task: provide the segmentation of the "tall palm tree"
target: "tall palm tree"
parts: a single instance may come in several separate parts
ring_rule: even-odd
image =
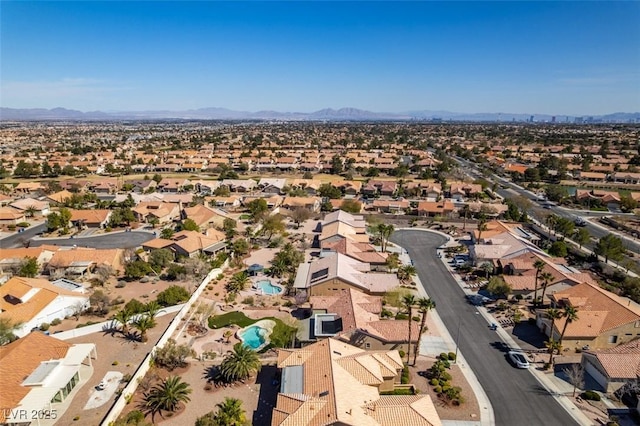
[[[189,395],[192,391],[188,383],[184,382],[179,376],[173,376],[167,378],[161,383],[153,387],[149,392],[144,394],[144,399],[142,403],[142,408],[147,412],[152,414],[152,418],[157,413],[163,410],[172,412],[176,410],[180,403],[185,403],[190,401]]]
[[[579,319],[578,316],[578,311],[574,306],[567,305],[564,309],[562,315],[565,319],[565,322],[559,341],[560,346],[562,346],[563,339],[568,325],[573,322]]]
[[[533,304],[535,308],[535,306],[537,302],[538,286],[538,282],[540,275],[542,271],[546,265],[546,263],[540,259],[539,259],[535,261],[533,265],[536,270],[535,278],[534,297]]]
[[[146,334],[148,330],[156,326],[156,322],[154,318],[145,314],[137,316],[139,317],[134,321],[133,325],[140,333],[140,342],[147,342],[148,340],[147,334]]]
[[[226,287],[228,292],[232,293],[237,293],[244,290],[250,282],[247,272],[242,271],[233,275],[230,280]]]
[[[411,331],[412,327],[412,321],[413,307],[416,303],[416,299],[414,295],[405,295],[402,300],[402,304],[408,313],[408,337],[407,358],[407,362],[409,364],[412,339],[412,335]]]
[[[214,416],[214,424],[229,426],[242,426],[246,424],[246,417],[245,412],[242,407],[242,401],[238,399],[226,397],[224,401],[215,405],[218,409]]]
[[[418,341],[417,346],[419,349],[422,336],[422,333],[424,333],[426,326],[425,327],[428,312],[436,307],[436,303],[430,298],[419,298],[417,301],[418,310],[421,314],[420,333],[418,337]],[[414,350],[414,354],[413,365],[417,364],[416,363],[417,355],[418,350]]]
[[[487,223],[488,221],[486,216],[482,213],[481,213],[478,218],[477,224],[478,234],[478,244],[481,240],[481,236],[483,231],[487,230]]]
[[[133,316],[130,311],[126,309],[123,309],[114,315],[113,319],[120,323],[122,332],[125,336],[129,334],[129,323]]]
[[[548,308],[545,313],[545,317],[550,320],[551,320],[550,329],[550,333],[549,335],[550,339],[553,339],[553,332],[555,324],[555,321],[561,318],[563,314],[559,309],[555,308]]]
[[[220,366],[220,372],[223,378],[228,382],[243,381],[254,373],[261,369],[261,363],[256,352],[251,349],[251,348],[240,343],[235,343],[233,350],[226,355]]]
[[[540,276],[540,278],[542,281],[542,293],[540,301],[543,306],[544,304],[544,299],[547,288],[547,287],[552,281],[554,277],[551,273],[547,272],[543,272]]]
[[[377,231],[380,237],[381,241],[381,248],[383,252],[386,252],[387,244],[389,238],[395,229],[392,224],[388,224],[380,223],[377,227]]]

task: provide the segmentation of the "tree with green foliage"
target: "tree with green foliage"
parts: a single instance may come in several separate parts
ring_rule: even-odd
[[[411,278],[417,274],[417,271],[414,265],[404,265],[400,267],[399,267],[396,273],[397,276],[399,280],[403,283],[405,283],[411,281]]]
[[[589,242],[591,238],[591,236],[587,228],[581,227],[582,228],[577,228],[574,232],[573,236],[573,240],[577,243],[578,243],[580,248],[585,244]]]
[[[285,224],[282,215],[278,214],[270,215],[262,219],[262,228],[260,229],[260,233],[267,236],[267,241],[271,241],[271,239],[275,234],[279,234],[285,232]]]
[[[302,223],[306,221],[311,218],[312,214],[311,210],[305,207],[297,207],[292,210],[290,214],[291,219],[293,220],[296,225],[296,229],[298,229]]]
[[[562,202],[567,196],[568,198],[568,193],[566,188],[560,185],[548,185],[545,189],[545,193],[547,197],[550,201],[557,202]]]
[[[155,318],[149,315],[144,314],[140,314],[133,322],[132,326],[140,332],[140,341],[144,343],[148,341],[147,331],[153,328],[157,325]]]
[[[332,157],[331,162],[331,169],[330,167],[331,174],[338,175],[343,172],[344,168],[344,164],[341,156],[337,154]]]
[[[244,270],[239,272],[235,273],[225,285],[227,292],[236,294],[240,292],[245,290],[249,283],[250,282],[248,274]]]
[[[27,257],[21,261],[19,269],[16,275],[21,277],[34,278],[38,274],[39,270],[39,266],[35,257]]]
[[[216,413],[212,411],[197,419],[194,426],[243,426],[247,424],[246,414],[242,406],[242,401],[234,398],[225,397],[224,402],[216,404],[217,409]]]
[[[248,202],[245,206],[248,210],[250,216],[253,222],[256,223],[260,221],[268,212],[268,205],[265,199],[261,198],[258,198]]]
[[[146,412],[151,414],[153,419],[154,415],[163,411],[175,412],[180,404],[190,402],[189,394],[193,393],[191,387],[178,376],[173,376],[167,378],[157,385],[152,388],[149,392],[144,394],[144,398],[142,403],[142,407]]]
[[[175,232],[173,229],[169,228],[163,228],[160,233],[160,238],[167,239],[171,239],[175,233]]]
[[[565,241],[557,240],[559,241],[554,241],[551,245],[549,249],[549,254],[555,257],[560,257],[565,258],[568,254],[568,249],[566,244]]]
[[[507,297],[511,293],[512,289],[510,285],[504,281],[500,276],[494,276],[489,279],[486,290],[492,295],[499,297]]]
[[[620,208],[623,212],[627,213],[632,211],[638,208],[638,201],[629,195],[622,195],[620,198]]]
[[[361,213],[362,209],[362,203],[354,199],[346,199],[341,203],[340,208],[342,210],[348,213],[354,214],[358,214]]]
[[[395,270],[399,267],[400,263],[399,258],[399,254],[397,253],[389,253],[385,261],[385,265],[389,271],[391,271]]]
[[[534,263],[533,265],[536,270],[535,278],[534,293],[533,303],[534,307],[537,303],[537,300],[539,280],[540,276],[544,269],[546,265],[546,261],[545,263],[542,259],[537,259]]]
[[[114,314],[113,320],[117,321],[120,325],[121,331],[123,335],[128,336],[129,334],[129,324],[132,319],[134,314],[125,308],[121,310],[115,315]]]
[[[159,293],[156,299],[159,304],[164,307],[176,305],[180,303],[184,302],[188,300],[190,296],[189,292],[183,287],[176,285],[172,285],[163,291]]]
[[[174,255],[172,251],[166,248],[162,248],[151,251],[148,262],[153,270],[158,274],[174,260]]]
[[[0,346],[5,345],[14,341],[18,339],[18,336],[15,335],[14,332],[20,325],[20,323],[14,323],[11,319],[7,318],[0,318]]]
[[[404,307],[408,314],[408,334],[407,359],[407,363],[409,363],[410,357],[412,338],[412,318],[413,308],[416,303],[416,297],[412,294],[408,294],[403,297],[402,302],[403,307]]]
[[[550,274],[552,273],[544,271],[540,276],[541,281],[542,279],[542,291],[540,300],[542,305],[544,305],[544,299],[545,295],[548,285],[552,282],[554,278],[553,274]]]
[[[238,257],[242,257],[249,253],[250,248],[249,244],[247,240],[243,238],[239,238],[233,242],[231,246],[231,250],[234,256]]]
[[[578,310],[574,307],[570,305],[566,305],[562,313],[562,317],[565,319],[565,323],[559,339],[559,344],[562,348],[562,344],[566,330],[569,324],[574,322],[579,319],[578,314]]]
[[[608,263],[609,259],[616,261],[620,261],[623,257],[624,251],[623,243],[621,239],[613,234],[608,234],[601,238],[600,238],[594,249],[594,253],[605,258],[605,263]]]
[[[220,373],[223,379],[227,382],[243,381],[250,377],[261,369],[261,362],[256,352],[249,347],[237,342],[233,348],[233,350],[226,355],[220,366]]]
[[[165,368],[169,371],[173,371],[175,368],[179,368],[187,366],[187,362],[186,361],[189,356],[195,357],[195,351],[187,344],[177,344],[174,339],[169,339],[163,347],[157,348],[154,354],[154,360],[156,365]]]
[[[417,347],[419,349],[423,333],[426,331],[426,324],[428,312],[436,307],[435,301],[430,298],[420,297],[416,302],[418,309],[418,311],[421,315],[420,332],[417,343]],[[414,364],[415,366],[418,353],[418,350],[414,350],[413,366]]]
[[[199,232],[200,228],[193,219],[189,218],[183,220],[181,226],[182,230],[189,231],[194,231]]]
[[[392,224],[387,224],[381,223],[377,225],[375,230],[380,240],[382,252],[386,252],[387,244],[390,237],[393,233],[395,229]]]
[[[153,271],[153,270],[150,264],[144,261],[140,260],[129,262],[125,265],[125,277],[129,279],[139,279],[145,276]]]
[[[332,199],[338,199],[342,198],[342,193],[340,189],[334,186],[329,183],[325,183],[320,185],[318,189],[318,194],[322,197]]]
[[[224,232],[227,239],[230,240],[237,234],[237,221],[231,218],[225,218],[223,221],[223,227],[222,225],[223,232]]]

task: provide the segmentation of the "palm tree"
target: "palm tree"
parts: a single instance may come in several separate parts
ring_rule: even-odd
[[[481,240],[481,236],[483,231],[487,230],[487,223],[488,221],[486,217],[483,213],[481,213],[478,218],[477,226],[478,232],[478,242],[482,241]]]
[[[547,272],[543,272],[540,276],[540,277],[542,281],[542,287],[541,304],[544,305],[544,299],[547,288],[550,282],[551,283],[554,278],[554,277],[551,273]]]
[[[126,309],[123,309],[117,313],[113,318],[115,320],[121,325],[121,330],[122,332],[125,336],[129,334],[129,323],[131,320],[133,315],[132,315],[130,311]]]
[[[561,318],[562,317],[562,313],[559,309],[555,308],[550,308],[546,310],[545,315],[547,319],[551,320],[550,329],[550,339],[553,339],[553,332],[556,320]]]
[[[143,314],[138,316],[138,318],[133,322],[133,326],[140,332],[140,341],[143,342],[149,341],[146,332],[150,329],[156,326],[156,322],[154,318],[148,315]]]
[[[152,301],[148,303],[147,303],[145,307],[145,313],[152,318],[155,318],[158,314],[161,308],[157,301]]]
[[[552,338],[551,338],[547,341],[545,341],[545,345],[547,348],[550,355],[548,363],[550,365],[552,364],[554,352],[559,351],[561,347],[561,346],[560,342],[556,341]]]
[[[489,278],[489,274],[493,272],[494,271],[494,267],[492,263],[490,262],[485,262],[480,265],[480,269],[484,271],[487,281]]]
[[[376,229],[380,237],[381,241],[381,248],[383,252],[386,252],[387,244],[389,238],[396,228],[391,224],[379,223]]]
[[[220,372],[223,378],[228,382],[243,381],[254,373],[261,369],[261,363],[256,352],[251,349],[251,348],[240,343],[235,343],[233,350],[226,355],[220,366]]]
[[[229,426],[242,426],[246,424],[246,417],[245,412],[242,408],[242,401],[238,399],[226,397],[224,401],[215,405],[218,409],[214,416],[214,424]]]
[[[34,217],[35,213],[37,210],[36,206],[30,205],[25,209],[25,215],[27,218],[31,218]]]
[[[564,309],[562,315],[565,319],[565,323],[559,340],[559,345],[562,346],[563,339],[568,325],[573,322],[579,319],[578,316],[578,311],[574,306],[567,305]]]
[[[402,300],[402,304],[408,312],[408,336],[407,359],[407,364],[410,359],[410,355],[412,338],[412,334],[411,332],[413,307],[416,303],[415,295],[405,295]]]
[[[189,395],[192,391],[188,383],[184,382],[179,376],[173,376],[167,378],[161,383],[153,387],[149,392],[144,394],[144,399],[142,403],[142,408],[147,412],[152,414],[152,419],[155,414],[164,410],[174,412],[180,403],[185,403],[190,401]]]
[[[231,293],[237,293],[244,290],[247,286],[249,282],[249,278],[247,272],[242,271],[233,275],[228,283],[226,287],[227,291]]]
[[[405,265],[397,269],[397,276],[400,281],[404,283],[405,282],[410,281],[411,277],[416,275],[417,272],[415,267],[411,265]]]
[[[419,349],[422,336],[422,334],[425,330],[426,326],[425,327],[428,312],[436,307],[436,303],[430,298],[419,298],[417,301],[418,310],[421,314],[420,334],[418,337],[418,341],[417,346]],[[414,354],[413,365],[417,364],[416,363],[417,355],[417,350],[414,350]]]
[[[539,259],[535,261],[533,265],[536,270],[535,281],[534,294],[534,298],[533,303],[535,308],[537,301],[538,284],[538,280],[542,271],[546,265],[546,264],[543,260]]]

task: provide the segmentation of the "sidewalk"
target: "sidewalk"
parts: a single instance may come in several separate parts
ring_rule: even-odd
[[[535,369],[535,368],[528,369],[537,380],[561,405],[579,424],[588,425],[592,424],[591,420],[578,409],[568,397],[563,394],[573,391],[572,386],[553,375],[549,375]],[[503,342],[513,349],[521,349],[509,333],[499,326],[497,332]],[[441,259],[444,264],[456,281],[466,294],[474,294],[461,279],[459,275],[448,265],[444,255]],[[484,307],[477,307],[480,314],[484,317],[488,324],[499,323]],[[456,245],[455,241],[448,241],[446,246]]]

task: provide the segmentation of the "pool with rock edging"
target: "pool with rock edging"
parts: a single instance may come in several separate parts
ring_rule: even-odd
[[[276,325],[275,321],[271,320],[260,320],[253,324],[239,330],[236,334],[239,339],[243,342],[243,344],[249,347],[255,351],[258,351],[262,349],[270,343],[269,337]]]

